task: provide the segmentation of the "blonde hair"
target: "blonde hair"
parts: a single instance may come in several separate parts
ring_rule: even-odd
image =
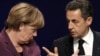
[[[22,2],[18,4],[17,4],[13,7],[12,8],[9,13],[8,17],[6,21],[6,27],[9,29],[19,30],[19,28],[20,24],[25,23],[23,24],[35,26],[38,28],[42,28],[44,25],[44,19],[43,15],[40,10],[36,7],[32,5],[27,3]]]

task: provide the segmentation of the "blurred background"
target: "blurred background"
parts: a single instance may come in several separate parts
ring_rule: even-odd
[[[36,6],[40,9],[44,16],[45,20],[45,27],[39,30],[38,31],[38,35],[35,39],[37,43],[40,47],[40,48],[43,46],[45,46],[49,49],[51,49],[53,41],[54,40],[58,38],[68,34],[67,25],[65,13],[65,7],[68,2],[72,0],[0,0],[0,31],[3,29],[5,25],[4,24],[9,12],[12,7],[13,6],[18,3],[21,2],[26,2],[32,4]],[[99,4],[100,6],[99,0],[90,0],[91,4],[92,3],[94,10],[94,15],[93,22],[91,26],[92,29],[98,31],[100,31],[100,9]],[[41,49],[41,54],[42,56],[46,56],[46,53]]]

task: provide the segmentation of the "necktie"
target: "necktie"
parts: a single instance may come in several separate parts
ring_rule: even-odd
[[[78,42],[79,44],[79,48],[78,46],[79,51],[78,55],[85,55],[84,49],[83,46],[84,40],[80,39]]]

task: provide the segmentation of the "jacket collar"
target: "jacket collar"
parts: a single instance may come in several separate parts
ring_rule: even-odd
[[[4,28],[1,33],[4,41],[5,47],[5,48],[15,56],[20,56],[17,52],[9,38],[9,37],[6,32],[5,28]]]

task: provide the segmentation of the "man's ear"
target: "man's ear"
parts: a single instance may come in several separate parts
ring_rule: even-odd
[[[92,24],[93,18],[92,17],[88,17],[86,20],[86,23],[90,26]]]

